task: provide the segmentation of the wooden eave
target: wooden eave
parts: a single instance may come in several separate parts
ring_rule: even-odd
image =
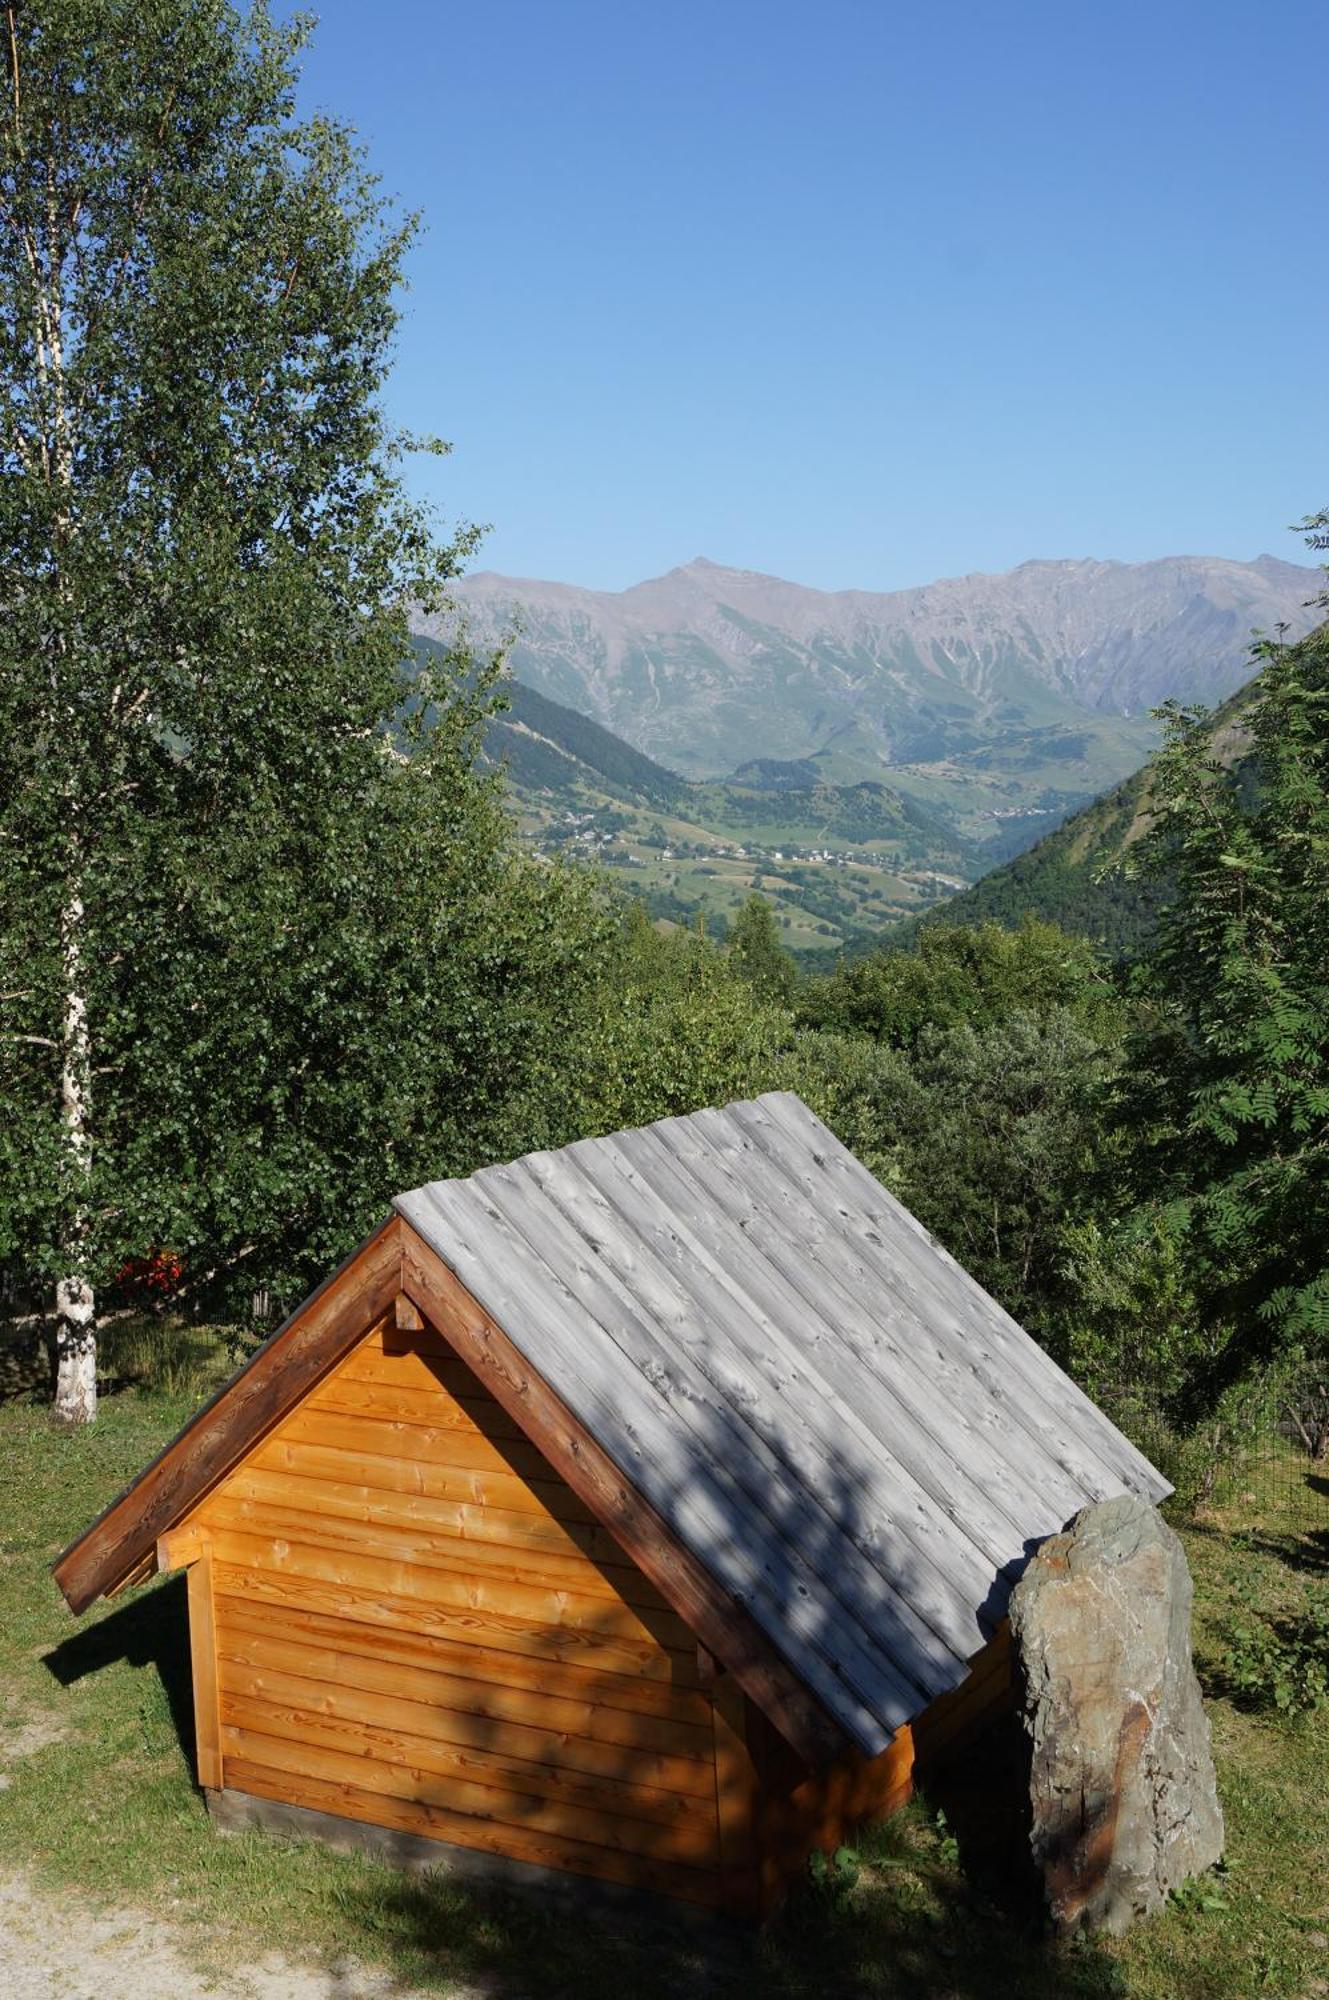
[[[438,1254],[399,1216],[393,1215],[375,1230],[58,1559],[52,1571],[74,1613],[155,1571],[159,1542],[344,1358],[377,1319],[396,1308],[398,1323],[409,1330],[415,1312],[449,1343],[681,1617],[802,1758],[818,1767],[852,1747],[845,1733],[748,1612],[680,1541]]]
[[[286,1321],[57,1560],[52,1572],[73,1612],[81,1613],[101,1595],[110,1594],[154,1555],[157,1539],[174,1527],[359,1340],[372,1322],[390,1309],[400,1287],[402,1223],[392,1217],[379,1226]]]

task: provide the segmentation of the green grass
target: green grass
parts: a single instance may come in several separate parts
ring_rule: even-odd
[[[1210,1909],[1193,1897],[1120,1942],[1054,1950],[1044,1939],[1035,1908],[1010,1904],[956,1815],[960,1845],[923,1800],[864,1840],[860,1881],[839,1905],[809,1889],[765,1938],[714,1943],[666,1916],[647,1928],[570,1919],[521,1900],[479,1899],[433,1876],[418,1880],[308,1844],[282,1847],[265,1836],[217,1837],[192,1782],[185,1612],[180,1578],[163,1579],[74,1622],[48,1574],[52,1558],[190,1413],[220,1364],[205,1348],[194,1379],[173,1395],[128,1389],[108,1397],[91,1433],[63,1434],[34,1403],[0,1405],[0,1771],[0,1855],[55,1893],[68,1889],[169,1915],[202,1966],[254,1959],[275,1947],[314,1963],[354,1956],[430,1991],[486,1978],[513,1995],[620,2000],[694,1994],[753,2000],[880,1994],[907,2000],[1089,2000],[1211,2000],[1211,1996],[1324,1993],[1329,1968],[1329,1746],[1323,1717],[1289,1722],[1210,1701],[1232,1868]],[[1268,1609],[1295,1608],[1316,1576],[1329,1575],[1329,1503],[1306,1483],[1304,1469],[1254,1516],[1240,1486],[1185,1534],[1197,1586],[1197,1655],[1203,1676],[1215,1677],[1234,1609],[1255,1600]]]

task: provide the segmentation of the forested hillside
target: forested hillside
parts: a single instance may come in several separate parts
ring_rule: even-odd
[[[872,937],[907,913],[926,908],[972,878],[984,864],[984,848],[962,838],[939,814],[874,778],[835,784],[817,762],[752,761],[725,780],[692,783],[666,770],[587,717],[505,676],[500,705],[485,722],[483,762],[501,774],[523,840],[540,856],[590,861],[607,870],[655,916],[685,923],[702,919],[721,935],[754,888],[768,896],[786,943],[794,950],[832,951]],[[412,644],[417,658],[437,662],[448,657],[440,645],[417,637]]]
[[[1166,877],[1145,875],[1135,866],[1137,846],[1149,828],[1155,809],[1159,766],[1154,760],[1009,862],[991,870],[926,917],[929,923],[1017,925],[1031,917],[1054,922],[1070,932],[1093,940],[1114,957],[1135,957],[1153,932],[1161,902],[1172,892]],[[1219,707],[1206,725],[1212,758],[1222,766],[1240,771],[1250,752],[1249,710],[1258,692],[1258,682],[1250,682]]]

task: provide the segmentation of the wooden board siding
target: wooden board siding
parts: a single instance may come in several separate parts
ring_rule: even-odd
[[[923,1769],[963,1750],[964,1746],[1000,1716],[1010,1711],[1017,1703],[1016,1663],[1008,1621],[1004,1620],[991,1641],[971,1662],[970,1674],[961,1686],[932,1704],[911,1726],[920,1765]]]
[[[773,1911],[799,1880],[814,1849],[830,1853],[849,1840],[860,1825],[885,1818],[909,1800],[913,1790],[914,1746],[909,1725],[902,1726],[885,1749],[870,1759],[855,1751],[816,1771],[799,1759],[757,1709],[748,1703],[746,1719],[747,1742],[756,1778],[755,1844],[758,1875],[757,1902],[762,1915]]]
[[[288,1318],[241,1371],[233,1377],[55,1562],[53,1573],[71,1609],[78,1614],[98,1598],[152,1572],[157,1544],[320,1377],[360,1340],[367,1326],[390,1308],[400,1288],[402,1226],[390,1217]]]
[[[393,1309],[205,1499],[175,1534],[181,1548],[203,1547],[211,1575],[220,1771],[208,1783],[713,1906],[723,1893],[712,1700],[701,1682],[694,1634],[473,1375],[430,1329],[414,1329]]]
[[[801,1876],[814,1848],[829,1853],[852,1839],[858,1827],[885,1818],[909,1800],[917,1779],[948,1757],[961,1755],[974,1738],[1014,1704],[1016,1692],[1009,1626],[1005,1621],[992,1640],[971,1659],[969,1675],[959,1687],[935,1701],[910,1725],[902,1726],[886,1749],[871,1759],[853,1752],[816,1771],[807,1767],[754,1705],[747,1703],[743,1729],[754,1814],[752,1844],[756,1873],[755,1900],[759,1913],[770,1914]]]

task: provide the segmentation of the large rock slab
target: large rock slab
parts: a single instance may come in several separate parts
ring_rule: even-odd
[[[1035,1553],[1010,1599],[1011,1625],[1025,1684],[1025,1725],[1031,1740],[1032,1842],[1053,1922],[1060,1930],[1101,1929],[1116,1933],[1163,1904],[1172,1889],[1221,1858],[1224,1826],[1217,1798],[1209,1729],[1190,1653],[1191,1581],[1181,1543],[1151,1505],[1130,1495],[1088,1506]]]

